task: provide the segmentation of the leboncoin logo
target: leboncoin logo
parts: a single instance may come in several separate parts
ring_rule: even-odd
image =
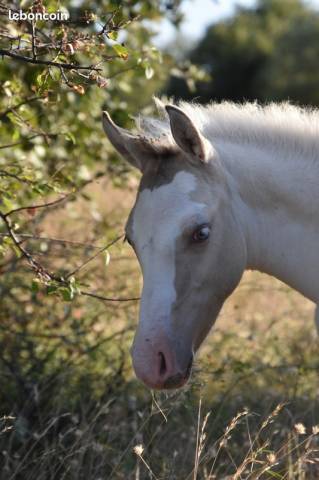
[[[49,21],[47,20],[56,21],[65,21],[69,19],[69,12],[61,12],[60,11],[48,13],[46,12],[35,12],[37,13],[29,12],[25,12],[21,10],[13,12],[12,10],[9,10],[9,19],[15,21],[27,20],[30,21],[44,20]]]

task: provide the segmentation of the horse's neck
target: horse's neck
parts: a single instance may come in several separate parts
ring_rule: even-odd
[[[247,268],[254,269],[270,274],[283,281],[317,303],[319,302],[319,187],[319,159],[294,157],[293,153],[275,152],[270,149],[266,151],[253,146],[224,145],[220,147],[223,151],[223,162],[226,169],[233,193],[233,203],[234,213],[241,223],[247,244]]]

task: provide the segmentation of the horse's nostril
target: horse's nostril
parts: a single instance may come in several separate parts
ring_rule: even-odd
[[[167,370],[167,367],[165,357],[163,353],[161,352],[159,352],[160,361],[160,365],[159,372],[162,377],[166,372]]]

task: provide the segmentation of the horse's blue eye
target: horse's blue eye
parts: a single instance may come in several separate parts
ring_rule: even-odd
[[[192,236],[193,241],[197,243],[203,242],[207,240],[209,238],[210,234],[210,228],[208,225],[204,225],[195,230],[195,231]]]

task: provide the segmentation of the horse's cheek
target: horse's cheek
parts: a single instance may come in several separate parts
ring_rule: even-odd
[[[246,250],[244,240],[238,227],[229,213],[227,213],[228,221],[224,222],[221,241],[219,246],[219,250],[216,256],[217,264],[214,269],[216,277],[213,283],[215,294],[224,301],[233,291],[237,286],[240,281],[246,266]]]

